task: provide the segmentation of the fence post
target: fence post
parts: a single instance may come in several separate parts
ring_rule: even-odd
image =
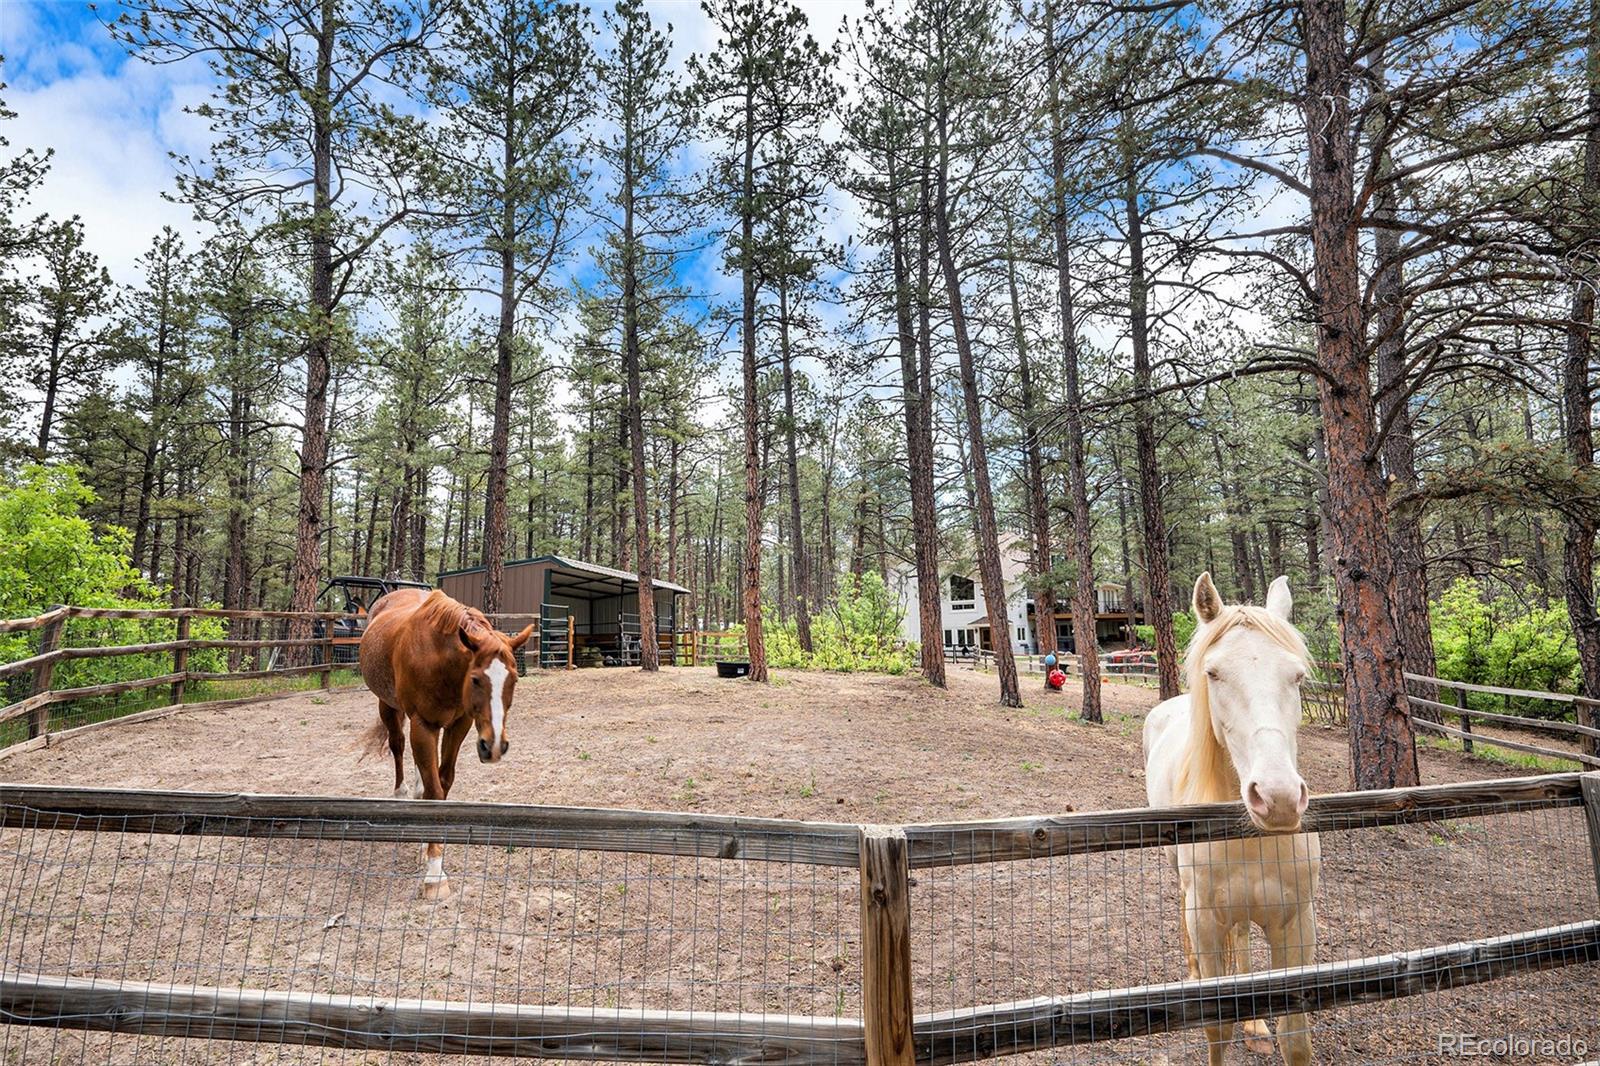
[[[1582,773],[1580,778],[1592,858],[1596,880],[1597,893],[1600,893],[1600,771]]]
[[[1463,737],[1463,753],[1470,754],[1474,753],[1474,742],[1471,738],[1471,721],[1468,712],[1468,692],[1462,688],[1456,688],[1457,704],[1460,709],[1460,721],[1461,731],[1469,736]]]
[[[1577,724],[1593,728],[1600,725],[1600,715],[1596,715],[1596,707],[1600,705],[1579,695],[1574,701],[1574,716]],[[1600,756],[1600,738],[1584,734],[1580,739],[1580,750],[1586,754]]]
[[[903,828],[884,826],[863,826],[860,831],[861,911],[863,1018],[867,1066],[915,1066],[910,958],[910,908],[907,840]]]
[[[187,643],[190,637],[191,619],[187,613],[177,618],[175,638],[181,645],[173,651],[173,671],[179,678],[171,684],[170,702],[174,705],[183,704],[186,685],[186,674],[189,650]]]
[[[330,619],[324,619],[322,648],[324,660],[319,682],[320,688],[325,690],[331,688],[331,678],[335,663],[334,624],[336,620]]]
[[[567,619],[567,670],[575,669],[575,616],[569,613]]]
[[[39,653],[42,657],[58,649],[66,619],[64,615],[47,623],[41,633]],[[54,659],[44,659],[34,670],[30,696],[38,696],[50,691],[54,666]],[[29,712],[28,721],[28,738],[32,739],[47,733],[49,720],[49,703],[44,703]],[[51,610],[59,609],[61,605],[52,605]]]

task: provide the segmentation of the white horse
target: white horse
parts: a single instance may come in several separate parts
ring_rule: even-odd
[[[1298,771],[1296,736],[1302,713],[1299,689],[1310,664],[1303,638],[1289,622],[1292,600],[1286,577],[1278,577],[1270,586],[1265,607],[1224,605],[1208,572],[1196,581],[1192,605],[1199,624],[1186,653],[1188,693],[1160,703],[1148,716],[1144,731],[1148,801],[1153,806],[1243,800],[1249,819],[1267,836],[1175,846],[1172,850],[1182,890],[1184,947],[1191,979],[1249,972],[1249,927],[1258,926],[1270,945],[1274,969],[1313,963],[1316,933],[1313,899],[1317,888],[1321,855],[1318,835],[1298,832],[1310,794]],[[1277,1020],[1277,1044],[1289,1066],[1307,1066],[1312,1056],[1306,1015],[1289,1015]],[[1211,1066],[1220,1066],[1232,1026],[1206,1028]],[[1253,1050],[1271,1053],[1271,1043],[1264,1022],[1246,1022],[1246,1044]]]

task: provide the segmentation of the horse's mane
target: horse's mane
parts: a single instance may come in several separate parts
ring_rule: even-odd
[[[493,630],[486,617],[479,609],[469,607],[453,599],[441,590],[435,589],[428,594],[415,612],[415,616],[422,624],[430,626],[441,633],[453,636],[458,630],[478,628]]]
[[[1184,656],[1191,703],[1190,734],[1186,758],[1179,767],[1177,779],[1177,798],[1184,803],[1220,802],[1237,798],[1240,786],[1238,775],[1225,746],[1218,737],[1212,720],[1206,660],[1208,654],[1223,637],[1237,627],[1244,626],[1259,631],[1309,666],[1310,657],[1302,636],[1295,627],[1264,608],[1250,605],[1223,606],[1217,617],[1196,629]]]

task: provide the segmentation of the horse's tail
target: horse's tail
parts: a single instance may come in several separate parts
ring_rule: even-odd
[[[387,754],[389,742],[389,728],[380,713],[370,728],[359,737],[357,764],[363,762],[367,757]]]

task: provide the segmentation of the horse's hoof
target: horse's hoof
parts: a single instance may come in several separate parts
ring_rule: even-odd
[[[1257,1019],[1242,1023],[1245,1047],[1251,1052],[1263,1055],[1272,1055],[1275,1051],[1274,1041],[1268,1028],[1264,1021]]]
[[[421,885],[419,895],[421,899],[437,902],[449,899],[452,894],[448,878],[441,878],[437,880],[424,880]]]

